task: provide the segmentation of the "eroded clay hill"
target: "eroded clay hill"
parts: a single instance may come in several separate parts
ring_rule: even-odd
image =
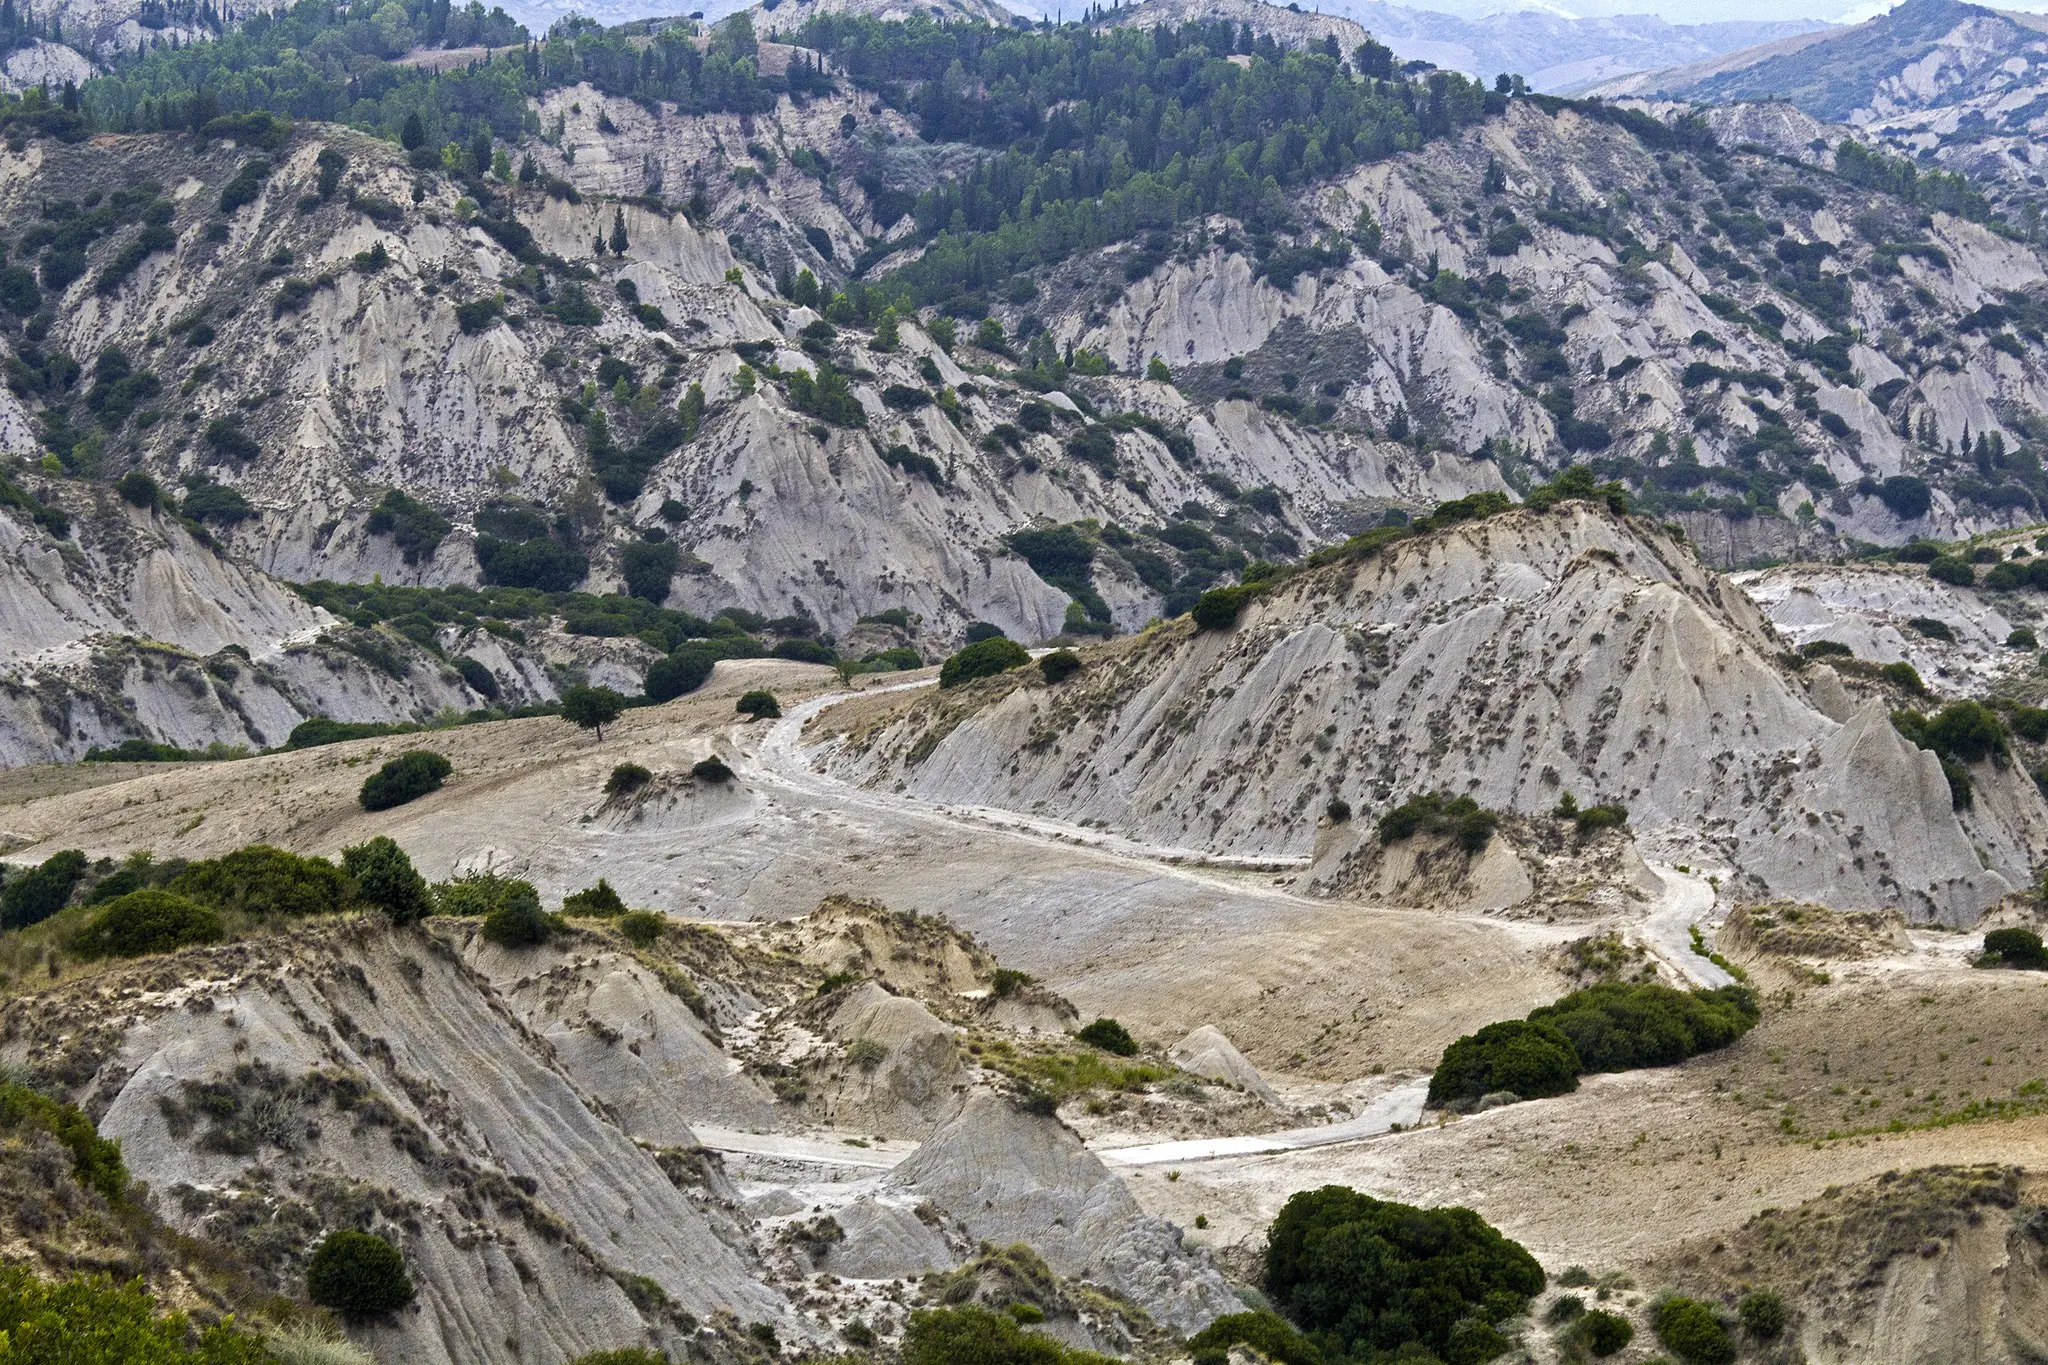
[[[996,806],[1097,824],[1140,840],[1208,853],[1303,859],[1317,850],[1318,824],[1333,797],[1358,811],[1344,838],[1373,839],[1372,817],[1420,792],[1468,794],[1486,808],[1545,816],[1563,798],[1625,804],[1639,844],[1676,860],[1723,868],[1757,891],[1849,906],[1897,905],[1914,918],[1966,922],[2029,876],[2048,829],[2048,809],[2023,775],[1987,760],[1972,769],[1978,800],[1958,812],[1936,756],[1909,743],[1891,723],[1887,697],[1817,668],[1788,673],[1774,632],[1736,586],[1702,572],[1690,551],[1658,527],[1579,502],[1548,513],[1515,512],[1400,542],[1375,556],[1312,569],[1253,599],[1231,631],[1197,631],[1189,620],[1168,624],[1098,657],[1075,680],[1049,687],[1029,668],[904,705],[827,747],[821,760],[832,771],[933,801]]]

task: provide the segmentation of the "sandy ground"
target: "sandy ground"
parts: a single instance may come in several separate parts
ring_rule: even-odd
[[[811,773],[788,737],[803,723],[799,705],[838,687],[825,669],[755,660],[722,666],[706,690],[673,704],[630,712],[598,739],[553,718],[515,721],[224,763],[161,766],[74,791],[60,775],[17,779],[41,792],[0,807],[0,835],[33,858],[67,846],[110,857],[140,848],[195,857],[261,841],[327,854],[378,832],[396,836],[431,878],[486,865],[531,878],[552,898],[606,876],[631,902],[693,917],[749,921],[801,914],[835,891],[948,918],[1094,1015],[1111,1014],[1157,1043],[1213,1022],[1291,1094],[1429,1066],[1450,1038],[1553,999],[1566,985],[1549,962],[1559,942],[1589,929],[1295,897],[1266,873],[1189,864],[1087,831],[919,807],[883,793],[850,792]],[[1141,1200],[1219,1248],[1250,1249],[1291,1192],[1335,1181],[1422,1204],[1468,1203],[1552,1264],[1636,1265],[1658,1250],[1889,1169],[1966,1160],[2038,1165],[2048,1153],[2048,1118],[2032,1116],[1886,1134],[1990,1098],[2030,1111],[2048,1067],[2048,978],[1969,968],[1960,935],[1919,935],[1912,953],[1833,968],[1825,983],[1806,970],[1763,968],[1764,1022],[1736,1046],[1676,1068],[1588,1078],[1576,1094],[1385,1133],[1392,1109],[1285,1153],[1161,1147],[1144,1133],[1097,1134],[1097,1144],[1153,1148],[1125,1154],[1124,1173]],[[367,815],[353,799],[362,779],[392,753],[427,745],[449,755],[456,772],[446,790],[394,811]],[[837,1157],[839,1170],[874,1169],[896,1154],[820,1135],[718,1135],[743,1164]],[[1690,957],[1684,926],[1713,905],[1689,877],[1658,904],[1664,953]],[[792,716],[780,731],[736,723],[733,697],[757,685],[775,688]],[[636,800],[605,799],[604,778],[622,761],[647,765],[657,778]],[[692,781],[689,765],[717,749],[739,772],[725,787]]]

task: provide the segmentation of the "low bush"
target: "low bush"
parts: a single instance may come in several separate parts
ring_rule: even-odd
[[[622,935],[632,944],[639,947],[647,947],[658,941],[666,925],[666,918],[657,912],[642,910],[627,911],[618,919],[618,927]]]
[[[949,657],[941,667],[939,686],[943,689],[955,687],[976,679],[996,675],[1031,662],[1029,653],[1021,646],[1006,638],[997,636],[967,645]]]
[[[1377,1199],[1337,1185],[1294,1194],[1271,1226],[1265,1256],[1264,1289],[1294,1325],[1328,1350],[1339,1349],[1356,1359],[1378,1359],[1418,1344],[1449,1361],[1479,1361],[1494,1353],[1495,1325],[1517,1313],[1546,1283],[1537,1260],[1467,1208],[1426,1209]]]
[[[1927,688],[1914,667],[1909,663],[1897,662],[1880,666],[1878,671],[1881,678],[1911,695],[1922,696],[1927,695]]]
[[[74,941],[73,952],[84,958],[127,957],[170,951],[183,946],[217,942],[226,936],[222,920],[215,910],[164,890],[146,889],[129,893],[104,904]]]
[[[1758,1020],[1755,993],[1740,985],[1708,991],[1686,991],[1651,982],[1606,982],[1573,993],[1552,1004],[1532,1011],[1528,1019],[1552,1026],[1569,1039],[1583,1072],[1607,1072],[1673,1064],[1699,1053],[1724,1047],[1746,1033]]]
[[[1906,622],[1908,627],[1923,637],[1953,643],[1955,639],[1954,631],[1947,623],[1935,618],[1927,617],[1911,617]]]
[[[57,1101],[23,1085],[0,1083],[0,1130],[16,1132],[28,1127],[47,1133],[71,1153],[73,1178],[82,1186],[95,1191],[111,1201],[121,1198],[128,1189],[128,1177],[117,1140],[102,1138],[86,1115],[73,1105]]]
[[[1969,587],[1974,585],[1976,580],[1975,570],[1965,559],[1950,555],[1938,556],[1927,565],[1928,576],[1937,581],[1959,587]]]
[[[519,948],[537,945],[549,936],[554,924],[543,910],[536,889],[525,880],[506,881],[497,902],[485,916],[481,932],[486,940],[504,947]]]
[[[1635,1334],[1633,1325],[1625,1317],[1603,1310],[1595,1310],[1586,1314],[1573,1329],[1571,1336],[1584,1345],[1588,1353],[1597,1358],[1604,1358],[1620,1351],[1631,1343]]]
[[[1323,1365],[1324,1358],[1319,1350],[1284,1319],[1270,1312],[1242,1312],[1217,1318],[1186,1342],[1191,1351],[1216,1350],[1226,1352],[1235,1345],[1248,1345],[1278,1365]]]
[[[1788,1310],[1782,1297],[1774,1290],[1765,1288],[1750,1291],[1738,1302],[1737,1315],[1744,1329],[1752,1336],[1765,1340],[1776,1339],[1788,1324]]]
[[[1326,804],[1325,815],[1332,824],[1347,824],[1352,817],[1353,811],[1349,803],[1341,798],[1334,797]]]
[[[0,893],[0,929],[20,929],[43,921],[64,908],[87,871],[87,859],[81,850],[66,850],[51,856],[31,870],[9,872]]]
[[[1726,1365],[1736,1359],[1736,1348],[1726,1328],[1709,1304],[1688,1297],[1674,1295],[1658,1301],[1651,1309],[1652,1326],[1661,1343],[1689,1365]]]
[[[696,780],[715,783],[723,783],[731,780],[736,774],[718,755],[714,754],[692,765],[691,774]]]
[[[685,646],[653,664],[645,675],[643,689],[646,696],[656,702],[665,702],[697,690],[710,677],[718,657],[704,648]]]
[[[1253,593],[1251,588],[1241,585],[1211,589],[1201,595],[1189,613],[1198,629],[1219,631],[1233,628]]]
[[[2038,639],[2034,630],[2025,626],[2014,627],[2004,642],[2008,648],[2030,650],[2038,648]]]
[[[1058,650],[1041,657],[1038,662],[1042,676],[1048,685],[1057,685],[1082,669],[1083,663],[1078,655],[1068,650]]]
[[[1075,1036],[1080,1041],[1112,1055],[1127,1057],[1135,1055],[1139,1049],[1135,1040],[1124,1026],[1114,1019],[1099,1018],[1077,1031]]]
[[[620,796],[627,795],[644,787],[652,780],[652,773],[644,766],[630,762],[616,765],[607,779],[604,789],[607,796]]]
[[[356,892],[363,901],[380,909],[393,924],[410,924],[424,918],[433,912],[433,897],[427,882],[417,871],[404,850],[391,838],[379,835],[363,844],[343,849],[343,870],[354,881]]]
[[[1010,1314],[974,1305],[918,1310],[909,1317],[900,1352],[901,1365],[1114,1365],[1108,1357],[1064,1345],[1053,1337],[1024,1331]]]
[[[567,1365],[671,1365],[669,1356],[637,1346],[589,1353],[576,1358]]]
[[[1582,837],[1590,835],[1602,829],[1621,828],[1627,825],[1628,815],[1626,807],[1618,803],[1603,803],[1579,809],[1573,817],[1576,833]]]
[[[770,691],[755,688],[743,694],[736,703],[736,713],[755,719],[777,719],[782,715],[777,698]]]
[[[307,1271],[307,1295],[313,1302],[354,1320],[394,1311],[412,1301],[415,1293],[399,1251],[383,1238],[370,1233],[344,1229],[330,1233],[315,1251]]]
[[[996,968],[991,979],[991,991],[996,998],[1008,998],[1032,982],[1033,978],[1028,974],[1020,970],[1009,968]]]
[[[1440,1107],[1458,1101],[1473,1101],[1498,1092],[1508,1092],[1523,1100],[1561,1095],[1576,1089],[1581,1065],[1570,1038],[1553,1025],[1525,1020],[1508,1020],[1485,1026],[1476,1033],[1459,1038],[1446,1049],[1431,1079],[1427,1100],[1429,1107]]]
[[[1984,954],[1998,965],[2027,970],[2048,970],[2048,948],[2044,948],[2042,937],[2033,930],[2015,927],[1996,930],[1986,934],[1983,943]]]
[[[365,781],[359,793],[359,804],[367,811],[380,811],[402,805],[438,790],[452,771],[452,764],[444,756],[429,750],[413,750],[402,754],[386,763]]]
[[[1455,837],[1462,848],[1469,852],[1482,851],[1491,838],[1499,820],[1497,813],[1482,809],[1471,797],[1453,797],[1447,793],[1426,793],[1412,798],[1382,816],[1377,827],[1382,844],[1399,842],[1421,832]]]
[[[1832,640],[1815,640],[1801,647],[1800,654],[1809,659],[1836,657],[1854,657],[1853,649],[1845,643]]]
[[[605,878],[600,878],[595,885],[565,897],[562,907],[563,914],[583,917],[608,918],[622,915],[627,908],[623,900]]]
[[[25,1266],[0,1266],[0,1359],[53,1365],[235,1365],[266,1365],[273,1359],[262,1340],[235,1327],[231,1319],[202,1328],[194,1328],[182,1312],[157,1316],[158,1303],[140,1278],[118,1285],[104,1273],[47,1280]]]
[[[261,917],[332,914],[348,908],[357,896],[348,874],[322,858],[300,856],[272,846],[259,844],[187,866],[166,885],[168,891],[214,908]]]

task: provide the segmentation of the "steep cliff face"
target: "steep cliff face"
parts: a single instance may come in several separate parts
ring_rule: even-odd
[[[1255,857],[1308,856],[1324,803],[1339,796],[1368,818],[1423,791],[1469,794],[1484,807],[1542,816],[1568,791],[1581,802],[1622,801],[1639,841],[1679,859],[1726,866],[1756,888],[1839,905],[1899,905],[1915,918],[1962,922],[2021,884],[2048,837],[2048,806],[2018,772],[1983,761],[1972,772],[1992,798],[1958,814],[1938,761],[1894,730],[1885,698],[1869,692],[1826,715],[1805,682],[1782,671],[1776,634],[1738,588],[1703,573],[1687,551],[1654,528],[1570,503],[1560,514],[1513,513],[1398,544],[1375,558],[1310,571],[1253,600],[1233,630],[1197,632],[1185,621],[1150,632],[1054,688],[1023,671],[945,694],[855,732],[821,758],[831,770],[937,801],[1043,812],[1167,846]]]

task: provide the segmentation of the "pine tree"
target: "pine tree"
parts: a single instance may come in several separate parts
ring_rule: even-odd
[[[609,246],[614,255],[624,256],[629,246],[629,239],[621,208],[615,208],[615,215],[609,238]]]

